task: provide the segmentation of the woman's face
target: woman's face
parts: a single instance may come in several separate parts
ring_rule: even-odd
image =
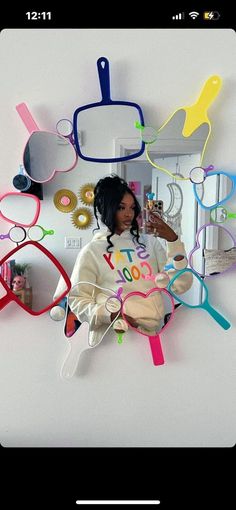
[[[131,194],[127,193],[125,193],[120,203],[115,217],[116,227],[115,233],[120,234],[127,229],[130,230],[135,214],[135,203],[133,198]]]

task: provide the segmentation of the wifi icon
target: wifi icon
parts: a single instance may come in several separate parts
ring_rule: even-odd
[[[195,11],[193,11],[189,13],[189,15],[192,19],[196,19],[199,15],[199,13]]]

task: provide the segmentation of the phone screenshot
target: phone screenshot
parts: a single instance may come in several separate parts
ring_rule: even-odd
[[[4,493],[12,504],[11,493],[28,509],[36,502],[50,508],[103,507],[190,508],[196,500],[208,507],[218,504],[227,509],[232,498],[232,460],[235,450],[236,424],[235,388],[236,274],[236,174],[235,151],[236,115],[236,39],[234,19],[224,5],[214,5],[201,8],[194,4],[189,8],[163,6],[163,13],[131,16],[120,6],[114,6],[110,20],[106,20],[101,6],[90,6],[85,18],[70,7],[31,9],[17,6],[14,17],[9,8],[1,21],[0,42],[1,89],[0,94],[0,317],[0,453],[2,457]],[[10,492],[5,482],[12,482]]]

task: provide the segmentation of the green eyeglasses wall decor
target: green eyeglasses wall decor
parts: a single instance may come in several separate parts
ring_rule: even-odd
[[[236,213],[230,213],[227,209],[222,206],[220,206],[215,208],[210,211],[210,216],[211,220],[215,223],[223,223],[228,219],[235,219],[236,217]]]

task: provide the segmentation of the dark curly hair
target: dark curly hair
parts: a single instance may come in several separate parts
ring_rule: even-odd
[[[129,193],[133,198],[135,207],[134,208],[134,216],[130,230],[133,237],[141,246],[145,246],[144,244],[139,242],[139,228],[137,218],[141,212],[141,207],[136,197],[124,179],[121,178],[115,174],[110,175],[100,179],[97,183],[94,190],[94,212],[97,222],[97,229],[94,230],[100,229],[98,218],[98,213],[100,214],[101,220],[108,228],[111,233],[107,237],[108,246],[107,247],[107,253],[114,246],[111,241],[111,237],[115,234],[116,225],[115,220],[116,213],[125,193]]]

